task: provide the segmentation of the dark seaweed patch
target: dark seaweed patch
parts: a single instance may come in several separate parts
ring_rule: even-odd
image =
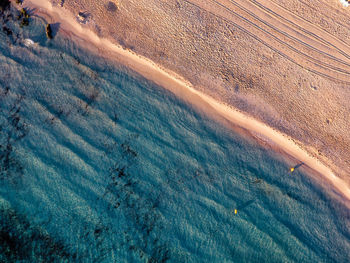
[[[123,233],[123,241],[120,245],[128,250],[130,258],[137,259],[141,259],[147,262],[167,262],[170,258],[170,250],[165,242],[162,242],[160,238],[163,230],[161,217],[158,209],[160,205],[161,199],[161,195],[155,196],[153,193],[143,189],[143,184],[133,172],[132,174],[130,165],[123,164],[123,159],[128,160],[133,159],[137,157],[137,152],[132,149],[129,140],[127,140],[121,144],[122,159],[114,164],[109,170],[108,178],[109,182],[106,186],[102,199],[108,202],[108,210],[117,213],[122,213],[128,222],[126,229]]]
[[[0,0],[0,14],[4,12],[5,11],[10,8],[11,2],[8,0]]]
[[[10,12],[7,11],[10,10],[11,2],[7,0],[0,0],[0,23],[1,21],[4,25],[5,24],[10,20],[11,16]],[[3,27],[3,31],[9,30],[8,29],[7,27]]]
[[[0,128],[1,132],[0,137],[0,179],[5,179],[13,182],[19,179],[23,174],[23,167],[17,159],[16,154],[16,144],[26,136],[28,132],[28,127],[24,120],[23,121],[20,114],[21,108],[21,104],[24,98],[22,95],[17,95],[15,101],[9,96],[9,88],[7,87],[0,93],[5,95],[1,97],[0,102],[1,102],[0,109],[4,116],[7,116],[7,118],[0,118]],[[12,104],[9,110],[2,107],[2,106],[8,103]]]
[[[117,247],[117,244],[108,244],[108,240],[107,236],[116,235],[110,227],[103,225],[102,220],[95,225],[91,225],[85,222],[83,231],[80,235],[79,242],[86,244],[89,244],[88,248],[83,251],[80,251],[78,258],[79,258],[78,262],[104,262],[108,261],[110,253]]]
[[[84,117],[88,117],[98,99],[100,92],[98,88],[94,86],[88,87],[83,84],[81,90],[76,90],[77,94],[77,98],[76,102],[71,105],[61,105],[57,103],[56,99],[52,98],[51,100],[51,96],[45,97],[41,99],[37,98],[42,104],[46,106],[51,114],[44,120],[48,123],[53,124],[58,120],[62,119],[63,117],[67,117],[71,114],[78,114]]]
[[[137,152],[133,150],[129,144],[127,143],[129,142],[125,142],[121,144],[121,147],[124,154],[129,156],[132,157],[137,157]]]
[[[0,23],[2,28],[2,32],[4,32],[7,36],[11,42],[8,43],[10,44],[14,44],[19,40],[20,36],[18,33],[14,32],[12,27],[8,25],[8,22],[15,21],[16,19],[14,14],[18,11],[13,8],[11,8],[11,5],[9,1],[4,0],[0,0]],[[29,17],[25,18],[28,19],[28,24],[29,22]]]
[[[85,91],[87,92],[82,95],[84,96],[83,99],[86,105],[85,108],[87,112],[87,108],[92,106],[92,104],[96,102],[96,101],[99,96],[99,90],[95,87],[94,86],[90,88],[92,89],[88,89]]]
[[[67,117],[70,113],[70,111],[64,111],[63,107],[62,107],[58,105],[56,109],[56,107],[52,107],[53,111],[51,116],[46,118],[45,122],[47,122],[51,124],[55,123],[55,121],[61,119],[62,115],[63,116]]]
[[[84,73],[80,75],[79,82],[80,82],[78,85],[79,89],[76,89],[76,95],[78,98],[77,112],[85,117],[89,115],[91,109],[97,101],[100,95],[100,91],[98,87],[98,85],[91,85],[90,83],[93,81],[97,81],[99,77],[97,73],[93,71],[91,71],[87,73],[89,74]],[[75,59],[74,58],[75,63],[80,64],[80,62],[79,58]]]
[[[3,28],[3,31],[8,35],[6,36],[11,36],[12,34],[12,30],[7,27],[8,26],[3,26],[2,30]]]
[[[23,26],[28,26],[29,24],[30,15],[28,10],[26,8],[22,8],[20,11],[18,17],[17,15],[17,19],[21,22],[20,23],[21,28]]]
[[[14,210],[10,208],[6,208],[2,206],[0,209],[0,262],[16,262],[20,261],[31,262],[59,262],[71,260],[75,260],[76,258],[75,254],[70,252],[63,242],[54,238],[44,231],[41,227],[31,224],[25,216],[19,214]]]

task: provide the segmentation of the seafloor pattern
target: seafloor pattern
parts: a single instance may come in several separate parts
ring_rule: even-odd
[[[300,169],[291,175],[288,171],[288,166],[278,155],[236,134],[196,111],[167,92],[127,70],[86,52],[58,34],[51,41],[46,39],[43,20],[30,17],[28,26],[22,24],[15,10],[2,12],[0,40],[0,262],[348,262],[350,247],[350,213],[340,202],[336,193],[314,181]]]

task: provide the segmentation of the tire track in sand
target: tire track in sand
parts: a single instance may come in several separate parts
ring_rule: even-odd
[[[248,13],[241,9],[239,12],[238,7],[234,8],[231,0],[230,2],[222,0],[219,1],[211,0],[205,3],[197,0],[183,0],[191,5],[208,12],[216,17],[233,25],[276,52],[285,58],[307,70],[321,76],[341,83],[350,84],[350,79],[349,75],[350,69],[348,65],[347,57],[340,53],[337,53],[335,47],[332,52],[335,56],[324,51],[320,51],[311,44],[306,43],[298,38],[288,38],[288,34],[283,34],[277,25],[273,25],[275,29],[267,26],[267,22],[263,23],[261,18],[252,12]],[[329,50],[331,47],[326,45],[327,42],[332,43],[333,38],[329,34],[326,39],[320,42],[315,37],[312,43],[319,43],[318,45]],[[303,35],[301,31],[297,31],[295,27],[293,29],[297,36]],[[317,60],[308,54],[312,54],[318,58]],[[310,35],[304,39],[312,39]],[[313,28],[307,28],[311,33]],[[279,24],[281,20],[275,20]],[[296,25],[296,21],[291,21]],[[265,14],[268,12],[265,9]],[[301,42],[305,43],[302,46]],[[327,63],[322,61],[327,60]]]
[[[260,0],[249,0],[253,3],[271,14],[288,23],[304,33],[311,36],[321,42],[335,49],[346,58],[350,60],[350,46],[342,40],[331,34],[325,30],[311,23],[305,19],[293,13],[272,1]],[[329,42],[326,38],[331,38],[334,42]],[[312,28],[312,30],[308,30],[305,28]],[[343,27],[347,26],[342,25]]]
[[[343,78],[345,81],[349,79],[349,71],[346,69],[340,68],[329,64],[322,61],[320,59],[320,54],[310,49],[306,49],[301,45],[299,44],[303,42],[299,40],[299,42],[292,39],[288,39],[288,35],[274,27],[272,29],[271,25],[260,19],[253,13],[248,10],[241,7],[236,3],[236,6],[251,16],[247,18],[246,13],[245,16],[238,13],[232,9],[222,3],[226,1],[226,0],[217,1],[213,0],[216,4],[222,7],[230,13],[241,19],[245,22],[259,30],[263,31],[267,36],[272,38],[280,44],[286,46],[295,53],[296,53],[300,56],[303,56],[304,61],[299,59],[299,65],[308,61],[309,66],[319,67],[317,71],[323,70],[321,72],[327,75],[332,75],[333,78],[338,79]],[[263,40],[272,41],[268,37]],[[305,46],[312,47],[312,45],[305,44],[304,41]],[[325,55],[321,59],[326,61]],[[341,73],[345,73],[347,76],[342,76]],[[259,25],[260,21],[264,25]],[[254,18],[256,22],[254,24]],[[264,27],[265,24],[268,27]],[[231,3],[234,1],[230,1]],[[276,32],[272,31],[275,30]]]
[[[287,37],[283,40],[290,48],[312,60],[319,64],[334,70],[348,74],[350,73],[345,69],[331,65],[330,63],[339,62],[341,66],[345,66],[349,69],[350,64],[343,60],[348,58],[340,58],[339,54],[336,49],[330,47],[314,39],[307,37],[300,32],[284,24],[280,21],[273,20],[266,13],[262,13],[256,8],[254,8],[254,5],[250,6],[249,5],[250,2],[246,2],[247,8],[237,3],[237,1],[227,0],[231,3],[251,16],[258,21],[262,23],[273,30],[274,30],[285,37]],[[327,60],[328,64],[313,56],[321,55],[327,56],[322,59]],[[304,46],[305,47],[300,46],[300,50],[294,48],[296,42]],[[293,41],[294,45],[287,44],[287,41]],[[254,14],[256,14],[260,12],[260,17]],[[279,23],[279,28],[275,25]],[[250,11],[254,9],[255,13]],[[260,18],[262,16],[264,16],[264,19]],[[266,22],[270,20],[270,23]],[[281,30],[282,27],[285,30]],[[274,34],[273,37],[277,37]],[[332,54],[328,53],[326,52],[334,53]],[[302,47],[304,51],[302,52]]]

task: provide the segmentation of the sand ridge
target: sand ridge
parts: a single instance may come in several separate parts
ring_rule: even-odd
[[[55,21],[59,21],[64,32],[78,37],[81,41],[88,41],[94,44],[99,51],[107,57],[116,57],[118,61],[126,65],[148,79],[165,88],[212,116],[218,115],[235,124],[248,130],[261,134],[266,137],[288,154],[305,163],[307,166],[316,171],[333,184],[336,189],[350,201],[350,190],[344,182],[333,173],[331,169],[309,154],[293,142],[292,138],[279,132],[257,120],[252,118],[233,108],[218,101],[194,88],[191,84],[182,79],[174,73],[161,67],[150,60],[122,47],[117,45],[106,39],[99,38],[95,33],[88,29],[84,28],[75,20],[73,15],[66,10],[52,6],[47,0],[26,0],[25,5],[36,9],[36,13],[50,18]]]

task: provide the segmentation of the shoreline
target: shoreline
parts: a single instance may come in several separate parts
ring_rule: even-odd
[[[241,112],[197,90],[188,82],[173,72],[167,70],[148,59],[113,43],[109,40],[100,38],[88,28],[84,28],[75,20],[73,15],[68,10],[52,6],[47,0],[26,0],[23,5],[34,9],[36,15],[61,23],[60,29],[69,37],[74,36],[74,41],[78,42],[82,47],[92,50],[99,55],[107,59],[114,60],[129,68],[149,80],[171,92],[181,99],[185,101],[210,117],[221,122],[225,122],[244,129],[251,133],[252,137],[257,137],[252,133],[256,133],[268,139],[267,143],[273,149],[276,147],[288,155],[305,163],[305,165],[324,178],[331,182],[336,189],[340,193],[350,202],[350,191],[345,182],[335,175],[331,169],[294,142],[292,138]],[[68,13],[62,13],[63,10]]]

